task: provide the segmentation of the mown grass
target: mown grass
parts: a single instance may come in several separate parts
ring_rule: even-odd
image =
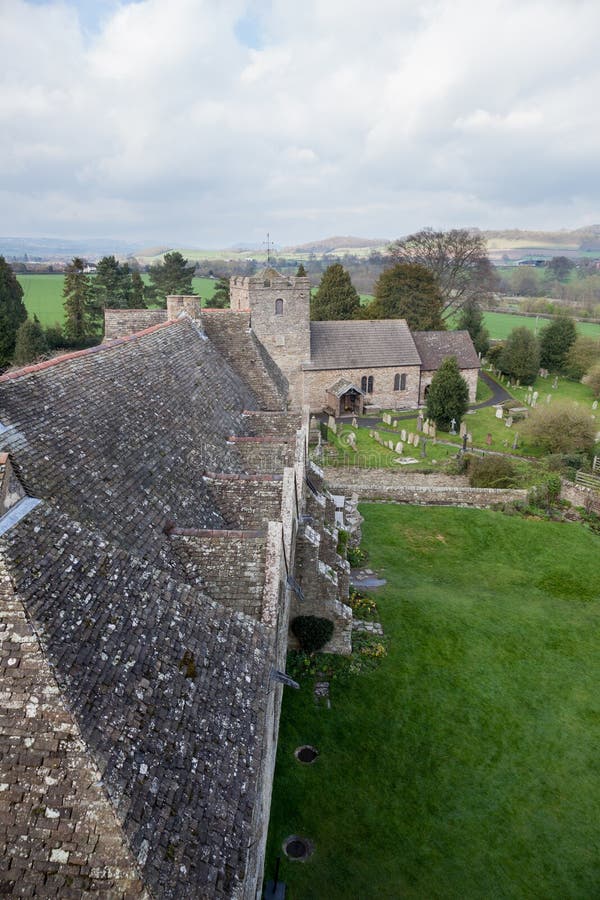
[[[315,854],[305,863],[282,860],[280,877],[288,884],[288,900],[333,900],[395,898],[586,898],[600,896],[600,765],[597,754],[600,731],[599,653],[600,589],[597,564],[600,539],[579,526],[517,519],[486,511],[365,504],[364,544],[370,551],[370,564],[389,580],[377,601],[390,650],[378,668],[346,683],[331,682],[331,710],[314,704],[311,680],[303,680],[301,692],[285,691],[267,856],[268,878],[285,837],[294,833],[315,841]],[[315,765],[303,767],[293,759],[293,749],[308,742],[321,752]]]
[[[37,316],[43,326],[50,326],[57,323],[63,324],[64,320],[63,295],[64,275],[39,275],[21,274],[16,276],[24,291],[24,302],[30,317]],[[208,304],[214,293],[216,283],[214,279],[202,277],[194,277],[192,281],[194,292],[202,298],[204,306]],[[143,278],[145,282],[149,284],[149,276],[144,273]]]
[[[514,328],[525,327],[538,334],[543,327],[552,320],[542,316],[536,317],[521,316],[516,314],[505,313],[485,312],[484,317],[485,326],[493,340],[504,340]],[[577,322],[577,332],[586,336],[600,338],[600,325],[586,322]]]

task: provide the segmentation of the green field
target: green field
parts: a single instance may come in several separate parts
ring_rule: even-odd
[[[269,878],[285,837],[296,834],[314,841],[315,853],[305,862],[282,860],[280,876],[288,885],[289,900],[459,900],[599,897],[600,893],[600,768],[597,751],[600,738],[600,587],[597,564],[600,553],[600,537],[576,525],[517,519],[489,511],[364,504],[363,544],[370,552],[369,565],[389,581],[377,598],[389,653],[376,670],[330,682],[331,710],[316,704],[312,694],[314,677],[303,677],[300,692],[285,688],[266,867]],[[321,752],[315,764],[304,767],[293,758],[294,749],[308,742]]]
[[[542,316],[536,318],[507,313],[485,312],[484,317],[485,325],[493,340],[504,340],[515,327],[526,327],[537,333],[551,320]],[[577,330],[580,334],[600,339],[600,324],[577,322]]]
[[[16,276],[24,291],[24,300],[29,316],[37,315],[43,326],[49,326],[58,322],[62,324],[64,320],[63,299],[63,291],[64,279],[63,275],[20,275]],[[206,303],[213,295],[216,282],[213,278],[193,277],[193,289]],[[149,283],[149,276],[143,275],[144,281]]]

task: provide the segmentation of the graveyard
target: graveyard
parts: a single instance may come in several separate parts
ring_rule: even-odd
[[[276,856],[282,856],[280,876],[288,885],[289,897],[342,900],[352,896],[454,898],[550,896],[588,897],[597,895],[600,877],[596,850],[600,837],[600,773],[596,760],[600,729],[600,704],[597,687],[600,670],[596,637],[600,612],[600,592],[597,573],[600,537],[576,525],[510,518],[493,511],[364,504],[363,546],[369,554],[369,566],[388,581],[371,596],[377,603],[388,652],[375,669],[347,678],[331,677],[329,710],[312,693],[318,674],[300,677],[301,691],[287,693],[283,708],[267,858],[267,877],[272,877]],[[289,834],[308,839],[314,851],[306,862],[285,859],[281,844]],[[294,749],[307,743],[319,750],[315,763],[306,766],[295,760]]]

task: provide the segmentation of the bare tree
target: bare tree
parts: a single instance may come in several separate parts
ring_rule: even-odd
[[[453,229],[445,232],[426,228],[393,243],[387,250],[397,262],[417,263],[426,267],[436,276],[443,299],[442,318],[447,318],[469,301],[476,300],[480,302],[488,297],[494,288],[496,277],[488,257],[485,238],[482,234],[466,229]]]

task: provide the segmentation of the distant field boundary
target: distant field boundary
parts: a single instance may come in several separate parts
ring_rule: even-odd
[[[560,318],[566,314],[577,322],[593,324],[600,324],[600,318],[585,318],[572,315],[567,311],[559,313],[545,313],[526,312],[518,311],[501,307],[491,307],[484,310],[486,312],[517,316],[528,318],[553,319]]]

